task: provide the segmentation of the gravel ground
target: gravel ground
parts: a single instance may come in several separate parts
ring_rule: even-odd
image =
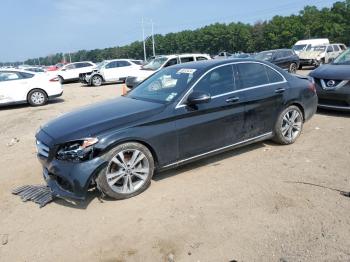
[[[97,88],[83,87],[78,84],[66,84],[63,97],[46,106],[37,108],[22,106],[7,107],[0,110],[0,168],[0,261],[199,261],[350,261],[350,199],[332,190],[301,183],[309,183],[337,189],[350,191],[350,114],[320,111],[305,125],[303,133],[297,142],[290,146],[280,146],[268,141],[252,145],[178,168],[155,176],[149,189],[139,196],[123,201],[100,201],[92,191],[87,201],[76,205],[59,199],[42,209],[33,203],[22,203],[18,197],[11,195],[11,189],[20,185],[43,183],[40,164],[36,159],[34,135],[38,127],[54,117],[81,106],[120,95],[121,85],[109,85]]]

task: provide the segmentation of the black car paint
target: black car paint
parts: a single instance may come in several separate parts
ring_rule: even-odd
[[[35,137],[51,149],[48,158],[37,155],[43,166],[45,180],[56,195],[67,198],[84,199],[88,188],[93,178],[107,163],[107,152],[116,145],[128,141],[137,141],[147,146],[155,157],[156,169],[160,170],[180,165],[202,157],[256,141],[267,139],[273,136],[272,131],[278,114],[288,105],[295,104],[299,106],[303,112],[306,121],[316,112],[317,96],[307,87],[309,82],[304,79],[297,78],[268,63],[258,62],[271,66],[285,77],[286,81],[270,88],[266,87],[224,95],[215,101],[195,107],[182,106],[177,107],[183,94],[176,100],[168,104],[157,103],[133,99],[129,97],[121,97],[87,107],[60,117],[43,126]],[[95,136],[99,138],[99,142],[94,146],[98,155],[91,160],[80,163],[75,163],[58,160],[55,156],[60,144],[70,141]],[[256,60],[237,60],[211,61],[184,64],[173,66],[180,68],[196,68],[201,74],[219,65],[244,61],[249,63]],[[67,190],[57,182],[57,178],[63,179],[71,186],[71,190]],[[274,92],[279,89],[284,89],[284,92]],[[240,100],[230,99],[237,96]]]
[[[267,52],[273,52],[273,56],[272,57],[268,62],[272,63],[278,66],[283,69],[288,70],[289,70],[292,63],[295,63],[297,67],[295,68],[298,68],[300,64],[300,60],[297,54],[291,49],[276,49],[274,50],[270,50]],[[293,55],[283,57],[279,57],[282,52],[287,52],[285,51],[293,53]]]
[[[323,65],[318,68],[310,73],[310,76],[315,79],[317,94],[319,98],[319,106],[320,108],[340,110],[343,111],[349,111],[350,113],[350,65],[328,64],[327,65]],[[347,84],[342,87],[338,88],[324,88],[321,83],[322,79],[326,85],[328,81],[333,80],[337,82],[345,80],[349,80]]]

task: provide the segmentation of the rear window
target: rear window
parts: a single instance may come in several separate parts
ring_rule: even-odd
[[[23,77],[21,78],[29,79],[27,78],[31,78],[35,75],[34,74],[23,72],[18,73]]]
[[[195,58],[197,59],[195,60],[199,61],[208,60],[206,57],[200,56]]]
[[[180,57],[181,63],[185,63],[194,61],[194,57],[182,57],[181,59]]]
[[[138,65],[142,65],[142,61],[134,60],[132,60],[133,63]]]

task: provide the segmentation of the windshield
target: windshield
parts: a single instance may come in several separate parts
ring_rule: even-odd
[[[305,49],[307,45],[305,44],[303,45],[294,45],[293,48],[294,51],[301,51]]]
[[[332,64],[341,65],[350,65],[350,49],[348,49],[340,55],[334,60]]]
[[[315,46],[314,48],[313,46],[311,50],[314,51],[321,51],[322,52],[326,50],[326,46]]]
[[[190,83],[197,73],[197,69],[181,68],[167,68],[161,70],[150,77],[137,86],[137,87],[130,92],[126,95],[131,98],[162,103],[168,103],[173,101],[182,93],[186,90]]]
[[[97,65],[96,68],[98,70],[102,69],[108,62],[109,64],[109,61],[103,61]]]
[[[157,70],[169,59],[166,57],[158,57],[151,60],[151,61],[142,67],[143,69],[150,70]]]
[[[272,58],[274,53],[272,52],[265,51],[267,52],[262,52],[258,53],[255,57],[255,59],[265,61],[270,61]]]

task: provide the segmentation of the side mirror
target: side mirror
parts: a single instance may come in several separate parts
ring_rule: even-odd
[[[187,105],[194,105],[206,103],[210,102],[211,98],[210,94],[209,94],[205,92],[195,91],[190,94],[187,99]]]

